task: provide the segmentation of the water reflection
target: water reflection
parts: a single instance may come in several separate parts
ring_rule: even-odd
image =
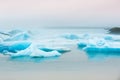
[[[10,57],[9,60],[11,61],[24,62],[36,62],[37,63],[47,61],[55,60],[59,58],[60,57],[50,57],[46,58],[42,57],[29,57],[25,56],[27,57]]]

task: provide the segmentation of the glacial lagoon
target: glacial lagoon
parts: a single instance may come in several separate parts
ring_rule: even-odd
[[[48,28],[50,29],[42,29],[29,31],[27,30],[19,30],[21,31],[15,30],[11,30],[8,32],[2,32],[11,35],[9,36],[1,34],[0,53],[1,51],[0,58],[0,79],[3,80],[33,80],[35,79],[40,80],[40,79],[45,80],[97,80],[120,80],[120,39],[119,35],[109,34],[108,35],[107,31],[102,28],[98,28],[92,29],[93,28],[87,29],[82,28],[76,29],[60,29],[54,28],[56,29],[52,29]],[[15,32],[17,31],[18,33]]]

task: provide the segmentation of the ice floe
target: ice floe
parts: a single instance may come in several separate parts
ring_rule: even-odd
[[[103,56],[101,57],[110,56],[120,56],[120,40],[119,42],[120,37],[118,36],[109,35],[105,35],[100,37],[98,36],[94,36],[90,38],[86,39],[83,39],[79,41],[78,46],[79,49],[84,50],[89,57],[92,58],[96,56],[100,56],[98,57]]]
[[[56,46],[52,47],[54,46],[50,46],[48,47],[47,45],[43,44],[39,41],[34,41],[35,40],[31,41],[15,41],[5,42],[1,44],[0,45],[0,53],[7,55],[10,55],[12,57],[22,57],[20,56],[24,57],[28,56],[26,57],[41,57],[39,58],[44,57],[54,57],[62,55],[62,54],[70,51],[70,49],[65,47]]]
[[[26,49],[25,49],[13,54],[14,53],[9,54],[13,57],[21,57],[22,55],[22,57],[26,56],[31,57],[51,57],[60,56],[62,54],[55,50],[49,52],[41,50],[35,45],[37,44],[32,43],[34,44],[32,44]]]
[[[13,52],[14,53],[18,51],[23,50],[30,46],[31,44],[31,42],[25,41],[15,41],[13,42],[6,42],[0,43],[0,53],[3,53],[7,51],[8,52]]]

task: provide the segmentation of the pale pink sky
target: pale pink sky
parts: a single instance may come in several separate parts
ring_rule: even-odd
[[[0,0],[0,26],[10,26],[14,25],[19,26],[27,26],[31,25],[36,26],[104,26],[120,26],[120,0]]]

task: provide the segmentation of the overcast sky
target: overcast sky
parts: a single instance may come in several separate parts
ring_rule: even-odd
[[[37,27],[41,27],[58,26],[58,27],[63,26],[85,26],[87,27],[92,26],[96,27],[115,26],[120,26],[120,0],[0,0],[0,28],[10,27],[11,28],[16,26],[17,27],[28,27],[33,26],[37,28]]]

